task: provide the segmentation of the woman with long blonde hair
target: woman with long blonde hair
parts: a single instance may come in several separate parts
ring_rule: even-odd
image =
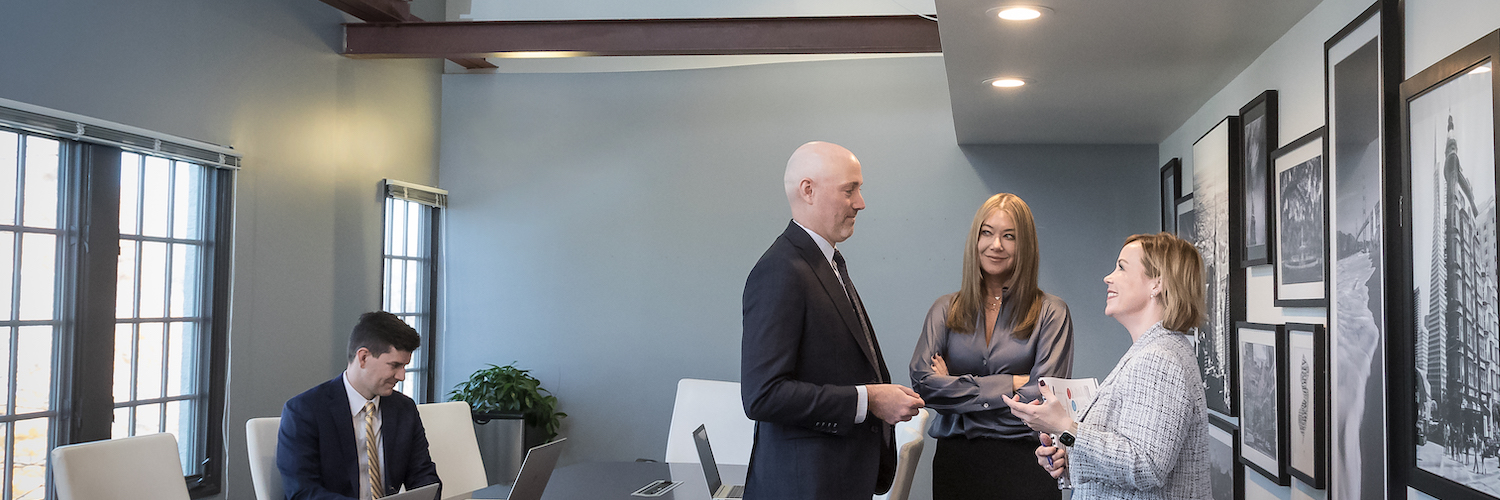
[[[1040,443],[1036,434],[1012,414],[1002,398],[1017,395],[1029,400],[1039,396],[1037,385],[1041,377],[1071,377],[1073,333],[1067,304],[1038,288],[1039,251],[1035,225],[1029,206],[1014,194],[1002,193],[989,198],[975,214],[964,249],[963,272],[959,291],[938,298],[930,309],[910,364],[912,387],[937,414],[928,433],[938,440],[933,463],[933,499],[1060,498],[1060,490],[1032,454]]]

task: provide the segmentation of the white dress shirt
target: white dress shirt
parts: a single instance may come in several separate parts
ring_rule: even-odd
[[[832,261],[836,247],[820,235],[794,220],[792,221],[809,234],[824,255],[826,260],[839,278],[842,288],[843,278],[839,273],[838,266]],[[863,385],[856,386],[857,394],[857,401],[856,414],[854,420],[855,425],[861,423],[865,420],[868,406],[867,388]],[[845,290],[847,296],[853,301],[853,296]]]
[[[367,400],[348,382],[348,372],[342,378],[349,401],[354,430],[355,444],[355,455],[358,461],[357,468],[360,478],[360,490],[359,499],[371,499],[370,483],[368,461],[365,445],[366,436],[364,408],[367,403],[373,402],[375,406],[374,427],[377,433],[376,440],[377,454],[382,475],[386,475],[385,461],[381,431],[382,421],[380,409],[380,396],[376,395],[373,399]],[[386,484],[383,477],[381,483]]]

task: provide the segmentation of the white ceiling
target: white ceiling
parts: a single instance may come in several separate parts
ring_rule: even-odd
[[[937,13],[957,137],[960,144],[1064,143],[1115,144],[1150,144],[1159,143],[1321,0],[935,0],[878,0],[551,0],[524,2],[513,0],[447,0],[448,20],[535,20],[927,14]],[[579,72],[678,69],[831,58],[827,56],[685,56],[679,57],[524,60],[490,59],[504,72]],[[1016,3],[1049,7],[1053,11],[1041,19],[1025,23],[1005,22],[986,15],[986,11],[1000,5]],[[1018,89],[996,89],[983,82],[997,76],[1019,76],[1032,82]]]

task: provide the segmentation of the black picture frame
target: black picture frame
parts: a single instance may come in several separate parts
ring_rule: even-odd
[[[1273,266],[1274,303],[1275,307],[1319,307],[1327,305],[1328,248],[1327,239],[1327,179],[1325,127],[1321,127],[1272,152],[1273,192],[1273,208],[1278,220],[1273,242],[1277,247],[1278,258]]]
[[[1193,241],[1196,222],[1196,214],[1194,211],[1193,194],[1189,193],[1176,199],[1175,204],[1176,221],[1175,226],[1176,234],[1178,237],[1188,241]]]
[[[1161,188],[1161,214],[1162,226],[1161,231],[1175,234],[1177,230],[1176,225],[1176,201],[1182,196],[1181,173],[1181,163],[1180,158],[1172,158],[1160,168]]]
[[[1211,498],[1215,500],[1237,500],[1245,497],[1244,470],[1236,460],[1240,446],[1240,436],[1237,426],[1215,415],[1210,415],[1209,441]]]
[[[1290,384],[1287,396],[1289,416],[1288,432],[1289,472],[1302,482],[1317,489],[1327,488],[1328,454],[1328,397],[1328,338],[1322,325],[1314,324],[1286,323],[1285,327],[1287,342],[1287,372]]]
[[[1391,182],[1385,179],[1400,165],[1399,85],[1404,76],[1402,0],[1377,0],[1324,43],[1325,120],[1327,141],[1329,254],[1327,334],[1329,338],[1329,444],[1331,450],[1359,450],[1329,455],[1327,500],[1383,500],[1389,496],[1404,499],[1407,481],[1404,469],[1386,456],[1400,454],[1386,439],[1403,430],[1387,426],[1388,416],[1387,395],[1388,335],[1388,302],[1392,298],[1388,246],[1398,203],[1390,202]]]
[[[1268,89],[1240,109],[1240,175],[1236,178],[1242,187],[1240,224],[1243,229],[1240,267],[1246,267],[1273,263],[1275,247],[1270,243],[1276,218],[1270,208],[1272,200],[1270,189],[1271,183],[1270,156],[1278,143],[1277,91]]]
[[[1207,407],[1212,411],[1228,417],[1236,417],[1233,353],[1235,347],[1234,322],[1244,317],[1245,272],[1239,267],[1241,243],[1239,203],[1232,201],[1240,199],[1240,185],[1234,181],[1239,172],[1239,116],[1227,116],[1193,143],[1193,198],[1194,228],[1192,241],[1202,256],[1204,263],[1206,318],[1198,333],[1197,356],[1204,385]]]
[[[1500,467],[1480,459],[1484,452],[1464,405],[1497,397],[1495,388],[1471,387],[1459,373],[1489,348],[1482,339],[1495,336],[1496,289],[1493,285],[1497,263],[1493,240],[1475,241],[1474,232],[1494,234],[1495,210],[1482,210],[1475,200],[1492,200],[1498,188],[1493,157],[1500,152],[1496,123],[1500,113],[1500,81],[1493,75],[1500,62],[1500,31],[1495,31],[1457,51],[1400,84],[1402,167],[1392,176],[1398,187],[1386,196],[1409,200],[1400,212],[1398,241],[1389,248],[1392,263],[1401,269],[1391,274],[1395,292],[1389,307],[1391,324],[1416,327],[1391,329],[1391,373],[1403,375],[1391,377],[1392,456],[1395,467],[1407,467],[1408,486],[1439,499],[1491,499],[1500,495],[1500,480],[1488,472]],[[1473,285],[1470,293],[1448,295],[1444,290]],[[1471,313],[1485,319],[1469,324],[1460,315]],[[1472,339],[1481,345],[1464,346]]]
[[[1236,349],[1240,370],[1239,405],[1242,412],[1239,419],[1241,444],[1238,449],[1239,462],[1258,472],[1278,485],[1289,486],[1287,427],[1288,423],[1286,361],[1286,332],[1283,326],[1245,322],[1236,322]]]

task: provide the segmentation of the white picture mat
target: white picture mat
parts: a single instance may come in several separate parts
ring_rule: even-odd
[[[1276,456],[1268,455],[1247,445],[1244,426],[1249,424],[1245,411],[1253,407],[1243,399],[1244,391],[1240,391],[1241,426],[1241,436],[1239,452],[1242,457],[1265,470],[1274,473],[1279,473],[1278,461]],[[1271,346],[1273,354],[1275,360],[1276,331],[1242,327],[1238,330],[1240,344],[1247,344]],[[1268,405],[1263,402],[1255,402],[1254,408],[1264,410],[1268,408],[1273,415],[1277,415],[1280,410],[1277,406],[1278,401],[1271,401]],[[1240,379],[1242,384],[1246,382],[1243,372],[1247,365],[1246,360],[1240,359],[1240,366],[1241,372]],[[1277,366],[1274,371],[1281,372],[1281,367]],[[1278,419],[1273,418],[1273,422],[1279,424]],[[1279,437],[1280,429],[1274,429]],[[1279,438],[1274,440],[1279,446]],[[1280,374],[1273,375],[1273,380]]]
[[[1452,138],[1456,145],[1455,153],[1476,204],[1492,203],[1495,193],[1493,71],[1458,76],[1409,101],[1412,217],[1412,270],[1418,303],[1412,305],[1419,325],[1428,327],[1418,331],[1418,348],[1431,341],[1443,341],[1429,320],[1443,321],[1444,314],[1432,315],[1433,267],[1447,264],[1442,253],[1434,254],[1435,231],[1442,231],[1446,221],[1434,221],[1434,217],[1445,212],[1434,196],[1441,185],[1435,184],[1434,173],[1445,169],[1449,119],[1453,122]],[[1451,451],[1437,440],[1430,439],[1416,449],[1416,467],[1489,495],[1500,496],[1500,478],[1495,475],[1496,465],[1481,465],[1477,474],[1472,463],[1463,460],[1475,454],[1461,447]],[[1481,317],[1492,314],[1496,298],[1493,287],[1479,286],[1476,300],[1487,305],[1489,312],[1480,312]],[[1476,276],[1495,276],[1494,259],[1478,259],[1479,269],[1473,271]],[[1432,362],[1424,363],[1419,349],[1416,369],[1435,379]],[[1449,422],[1436,410],[1430,429]],[[1488,212],[1476,224],[1494,226],[1494,220],[1482,221],[1494,212]],[[1431,385],[1446,384],[1429,378]],[[1493,70],[1494,61],[1483,64]],[[1418,409],[1426,405],[1419,399]]]
[[[1238,271],[1236,262],[1230,262],[1229,255],[1229,176],[1231,134],[1237,132],[1232,125],[1235,120],[1223,119],[1192,146],[1194,221],[1193,242],[1199,249],[1205,265],[1209,296],[1215,298],[1206,305],[1204,326],[1200,330],[1197,356],[1206,387],[1206,398],[1210,411],[1232,410],[1234,395],[1231,354],[1237,347],[1230,342],[1233,325],[1229,312],[1229,275]],[[1204,235],[1224,235],[1207,240]],[[1222,391],[1215,391],[1215,387],[1223,387]]]
[[[1272,189],[1279,192],[1281,185],[1279,180],[1282,172],[1322,156],[1324,139],[1319,138],[1275,158],[1273,169],[1275,181]],[[1276,276],[1277,298],[1283,300],[1292,299],[1323,298],[1325,291],[1325,281],[1320,281],[1307,283],[1285,284],[1282,274],[1278,272]],[[1283,210],[1281,198],[1278,194],[1275,198],[1275,213],[1280,214]],[[1283,228],[1278,227],[1273,243],[1280,247]],[[1285,257],[1278,249],[1278,266],[1284,265]]]
[[[1289,436],[1290,466],[1311,476],[1316,470],[1316,441],[1315,437],[1316,421],[1324,416],[1317,413],[1318,408],[1316,403],[1321,396],[1317,391],[1316,374],[1320,368],[1316,354],[1315,338],[1312,331],[1300,330],[1288,330],[1288,379],[1290,384],[1288,398],[1288,407],[1291,412],[1288,426]],[[1298,425],[1304,410],[1308,416],[1304,427]],[[1302,374],[1302,365],[1306,361],[1309,370],[1305,378]],[[1303,396],[1304,383],[1308,396]]]
[[[1373,258],[1372,269],[1353,269],[1359,276],[1340,275],[1339,242],[1336,234],[1340,225],[1338,196],[1341,178],[1336,172],[1341,160],[1336,142],[1330,142],[1327,164],[1329,245],[1330,255],[1328,278],[1331,284],[1329,296],[1329,434],[1328,500],[1385,499],[1387,495],[1383,473],[1375,477],[1364,477],[1364,469],[1387,470],[1385,404],[1384,398],[1367,398],[1366,393],[1384,394],[1383,359],[1385,312],[1383,307],[1369,315],[1344,311],[1363,311],[1368,298],[1340,304],[1340,295],[1359,295],[1367,280],[1375,280],[1377,289],[1384,289],[1383,273],[1386,265],[1383,253]],[[1373,40],[1380,44],[1381,12],[1377,12],[1328,49],[1325,72],[1327,79],[1326,110],[1329,117],[1327,140],[1336,141],[1342,137],[1338,124],[1339,111],[1335,90],[1342,88],[1334,67]],[[1377,155],[1376,162],[1382,163],[1380,144],[1386,144],[1385,127],[1377,127],[1379,139],[1373,150],[1364,153]],[[1379,75],[1403,68],[1386,68],[1377,50],[1376,59]],[[1379,432],[1364,432],[1364,425],[1379,425]],[[1380,190],[1374,196],[1383,196],[1385,182],[1379,179]],[[1386,240],[1383,226],[1379,230],[1381,243]],[[1385,166],[1373,174],[1383,178]],[[1369,105],[1380,106],[1378,95]],[[1377,224],[1383,222],[1383,215],[1376,217]]]

